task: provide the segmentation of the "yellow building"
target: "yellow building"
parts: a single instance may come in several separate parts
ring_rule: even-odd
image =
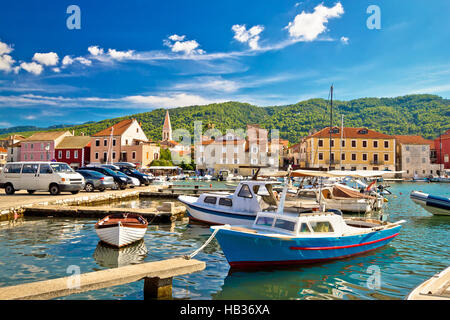
[[[304,154],[305,164],[307,168],[313,168],[337,170],[388,170],[395,171],[395,137],[381,133],[365,128],[345,128],[333,127],[331,135],[331,156],[330,153],[330,128],[327,127],[305,138],[306,147],[301,149]]]

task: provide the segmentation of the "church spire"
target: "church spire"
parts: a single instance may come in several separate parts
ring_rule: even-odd
[[[168,111],[167,109],[166,113],[162,131],[162,135],[163,141],[172,140],[172,130],[170,120],[170,116]]]

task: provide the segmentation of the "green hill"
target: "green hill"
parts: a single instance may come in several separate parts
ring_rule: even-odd
[[[321,99],[309,99],[292,105],[261,107],[239,102],[229,102],[198,106],[182,107],[170,109],[172,129],[184,128],[193,134],[194,121],[202,121],[205,131],[209,123],[213,123],[215,127],[224,133],[226,129],[246,128],[246,124],[258,124],[267,129],[279,129],[281,138],[287,139],[293,144],[313,130],[317,130],[329,125],[330,111],[328,101]],[[341,120],[341,115],[344,115],[344,126],[351,127],[367,127],[388,134],[407,134],[420,135],[429,139],[434,138],[450,127],[450,100],[438,96],[425,94],[421,95],[410,95],[393,98],[364,98],[347,101],[333,101],[333,125],[340,126]],[[96,122],[91,122],[80,125],[64,128],[68,130],[75,130],[76,134],[84,133],[90,135],[108,127],[121,120],[129,118],[135,118],[142,123],[142,127],[148,138],[156,141],[161,139],[162,125],[166,110],[161,108],[148,112]],[[28,136],[36,131],[28,131],[16,133]]]

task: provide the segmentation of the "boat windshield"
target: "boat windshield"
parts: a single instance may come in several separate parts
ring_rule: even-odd
[[[74,172],[74,171],[71,167],[64,163],[58,163],[54,164],[50,164],[50,165],[53,170],[53,172],[59,172],[57,173],[64,172]]]

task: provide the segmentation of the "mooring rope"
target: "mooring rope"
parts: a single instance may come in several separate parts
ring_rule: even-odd
[[[221,229],[219,228],[218,228],[214,230],[214,231],[204,244],[199,248],[193,252],[189,255],[185,255],[184,258],[188,260],[192,259],[192,258],[205,248],[212,240],[215,237],[216,233]]]

